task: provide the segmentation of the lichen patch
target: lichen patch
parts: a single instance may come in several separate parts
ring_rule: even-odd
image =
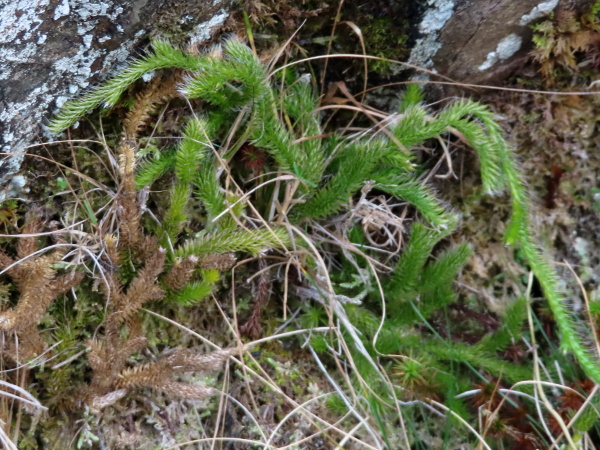
[[[552,12],[555,9],[559,2],[559,0],[549,0],[539,4],[533,8],[529,13],[522,16],[519,24],[522,26],[526,26],[533,21],[546,16]]]
[[[495,51],[488,53],[485,62],[481,64],[478,68],[479,71],[484,71],[489,69],[495,65],[496,63],[504,61],[513,56],[522,46],[523,39],[515,33],[511,33],[511,34],[502,39],[498,44]]]
[[[220,27],[224,24],[226,19],[229,17],[229,13],[222,9],[218,13],[213,16],[209,21],[201,23],[196,26],[191,34],[190,39],[190,43],[193,44],[206,41],[210,39],[214,31]]]
[[[428,0],[429,9],[427,11],[419,25],[419,31],[423,36],[416,40],[415,44],[411,52],[408,63],[417,66],[424,68],[430,68],[433,64],[433,58],[441,47],[441,44],[438,39],[440,31],[451,17],[454,11],[455,3],[453,0]],[[418,74],[421,78],[424,74]]]

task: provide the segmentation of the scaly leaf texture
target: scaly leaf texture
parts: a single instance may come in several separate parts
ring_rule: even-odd
[[[318,139],[311,139],[296,143],[293,135],[281,121],[275,94],[269,84],[265,68],[247,46],[235,39],[231,39],[224,44],[223,58],[209,57],[202,61],[203,66],[202,71],[187,82],[184,91],[190,98],[201,98],[221,107],[233,108],[250,103],[252,107],[252,115],[249,122],[251,140],[254,145],[265,149],[275,158],[281,170],[296,173],[313,184],[319,181],[323,168],[322,162],[324,158]],[[297,113],[299,121],[299,134],[304,138],[307,134],[315,136],[320,134],[320,127],[317,119],[309,115],[316,105],[316,100],[307,83],[299,82],[291,87],[291,92],[286,95],[286,99],[294,98],[288,104],[293,113]]]
[[[564,297],[558,285],[556,274],[546,258],[535,243],[534,234],[531,228],[528,209],[529,201],[526,189],[514,158],[502,136],[502,131],[488,108],[473,101],[463,100],[448,107],[436,117],[430,117],[424,108],[418,105],[406,105],[400,120],[391,127],[393,133],[405,146],[410,147],[424,140],[437,136],[449,127],[453,128],[462,134],[469,142],[477,153],[480,159],[483,185],[488,192],[497,192],[508,186],[512,203],[512,212],[510,221],[505,237],[506,243],[520,246],[534,274],[540,283],[552,310],[561,333],[563,348],[573,352],[588,376],[596,382],[600,382],[600,366],[598,362],[598,355],[593,356],[578,332],[565,303]]]
[[[176,182],[175,186],[170,190],[169,195],[170,203],[169,208],[163,219],[163,233],[161,233],[161,245],[168,249],[173,245],[174,245],[184,223],[187,219],[186,207],[188,204],[192,191],[191,186],[186,183]],[[167,245],[165,240],[167,239],[171,242],[171,246]]]
[[[531,368],[524,366],[520,366],[514,365],[497,357],[494,354],[483,351],[476,346],[472,346],[461,343],[454,343],[450,344],[445,341],[437,341],[429,340],[425,342],[419,342],[416,346],[420,351],[435,357],[441,360],[450,360],[465,364],[469,364],[487,372],[496,377],[501,377],[511,383],[515,383],[520,381],[529,379],[531,376]]]
[[[295,212],[296,216],[316,219],[334,214],[340,210],[343,205],[347,204],[350,198],[371,178],[374,167],[384,154],[390,151],[390,147],[387,141],[382,138],[369,141],[365,140],[349,144],[343,151],[336,163],[337,170],[325,186],[317,191],[313,198],[304,204],[299,206]]]
[[[175,168],[176,160],[176,151],[163,151],[157,158],[149,159],[143,162],[137,172],[135,178],[136,188],[141,189],[147,187],[170,171]]]
[[[449,249],[437,256],[436,260],[429,263],[422,272],[418,285],[419,293],[418,303],[415,304],[419,310],[422,317],[428,318],[435,312],[456,301],[457,295],[453,285],[458,274],[471,255],[471,249],[468,244],[462,244]]]
[[[258,100],[255,106],[255,112],[251,122],[251,132],[250,137],[253,144],[268,151],[273,157],[281,170],[289,172],[295,172],[294,167],[304,167],[305,156],[300,150],[298,146],[293,143],[294,138],[289,131],[281,122],[277,114],[276,103],[272,92],[270,92]]]
[[[399,112],[402,113],[406,111],[410,108],[422,103],[424,98],[423,91],[418,84],[409,84],[406,89],[402,96],[400,105]]]
[[[387,300],[393,302],[401,302],[403,295],[416,289],[422,272],[434,246],[445,236],[442,233],[429,229],[422,223],[416,222],[412,226],[409,241],[397,264],[385,289]]]
[[[447,250],[436,256],[436,260],[429,263],[422,273],[419,285],[420,289],[428,290],[433,289],[439,286],[451,286],[459,272],[472,254],[471,246],[464,243]]]
[[[435,227],[444,230],[452,231],[458,226],[458,217],[450,211],[445,206],[424,183],[419,181],[414,176],[391,173],[388,171],[382,170],[375,174],[374,180],[376,181],[375,188],[388,193],[413,205],[425,219]]]
[[[296,81],[289,87],[284,86],[286,90],[284,101],[284,113],[295,119],[293,126],[295,135],[303,139],[298,144],[304,157],[296,162],[301,176],[315,186],[320,182],[324,169],[325,156],[322,143],[322,138],[318,137],[322,134],[319,116],[312,112],[319,106],[308,77],[304,76]]]
[[[470,145],[476,152],[479,158],[482,181],[485,190],[490,193],[497,193],[503,190],[506,182],[502,176],[502,168],[500,160],[501,149],[497,138],[502,139],[499,129],[491,129],[478,121],[478,119],[488,113],[487,107],[470,100],[461,100],[454,103],[441,112],[438,117],[441,123],[458,131],[466,138]]]
[[[527,316],[527,310],[528,306],[525,298],[520,298],[511,303],[508,308],[504,317],[502,326],[492,333],[484,336],[477,344],[482,350],[498,352],[503,350],[511,344],[519,341],[522,329]]]
[[[181,257],[185,257],[191,255],[201,256],[209,254],[214,254],[232,252],[247,252],[256,255],[269,249],[287,247],[290,243],[290,237],[287,229],[279,227],[275,227],[270,229],[264,228],[253,230],[225,229],[214,233],[203,233],[198,237],[188,241],[176,250],[176,256]]]
[[[170,248],[164,240],[168,239],[173,245],[187,218],[186,207],[189,202],[192,192],[192,184],[200,167],[202,161],[206,156],[206,149],[209,145],[205,122],[194,117],[187,124],[184,130],[182,139],[175,154],[175,173],[177,180],[170,192],[170,205],[163,221],[163,227],[162,246]]]
[[[222,58],[209,55],[200,59],[195,76],[190,79],[183,88],[184,94],[190,98],[201,98],[216,105],[231,107],[238,106],[262,96],[270,89],[268,85],[266,72],[264,67],[249,48],[237,39],[231,38],[224,45]]]
[[[175,295],[168,299],[182,306],[191,306],[199,303],[203,299],[210,295],[214,289],[214,284],[203,280],[204,281],[196,281],[189,283],[180,291]]]
[[[207,213],[206,228],[209,232],[215,229],[233,228],[237,226],[236,222],[234,221],[229,212],[221,215],[228,207],[224,189],[221,187],[214,164],[214,158],[206,158],[201,164],[195,180],[195,196],[203,205]],[[213,219],[220,216],[216,221]]]
[[[183,137],[176,153],[175,173],[179,182],[189,184],[193,182],[201,161],[206,155],[207,150],[210,150],[210,142],[207,141],[208,138],[205,121],[199,119],[193,118],[187,124],[183,133]]]
[[[502,168],[500,162],[500,155],[501,149],[498,145],[498,139],[502,136],[497,134],[497,129],[491,129],[470,118],[478,119],[487,113],[487,109],[478,103],[468,100],[461,100],[450,105],[436,116],[428,115],[427,110],[420,105],[408,105],[396,123],[391,126],[391,130],[395,137],[404,145],[409,148],[426,140],[437,137],[451,129],[460,132],[477,153],[480,160],[483,185],[487,192],[494,193],[501,191],[505,182],[501,176]]]

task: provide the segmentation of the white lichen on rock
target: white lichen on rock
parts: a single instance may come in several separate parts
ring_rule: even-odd
[[[513,56],[522,46],[522,38],[514,33],[511,34],[502,39],[498,44],[495,51],[488,53],[485,62],[478,67],[478,70],[483,71],[488,70],[497,63],[504,61]]]
[[[17,189],[19,189],[25,186],[26,182],[26,181],[25,177],[21,175],[16,175],[18,176],[14,176],[11,180],[11,184]]]
[[[38,33],[38,29],[44,20],[39,17],[39,13],[45,9],[49,4],[49,0],[41,0],[36,2],[29,0],[14,0],[4,5],[0,8],[0,80],[9,79],[11,74],[7,66],[6,62],[26,62],[34,55],[36,46],[35,41],[39,41],[41,37]],[[18,51],[7,44],[15,44],[23,46]]]
[[[24,192],[28,192],[28,188],[25,188],[27,180],[23,175],[16,175],[9,180],[0,192],[0,199],[12,198],[16,197]]]
[[[488,70],[498,63],[506,60],[513,56],[522,46],[522,38],[515,33],[511,33],[500,41],[494,51],[488,53],[485,60],[478,68],[479,72]],[[559,3],[559,0],[550,0],[540,3],[531,9],[529,13],[523,15],[520,20],[519,25],[526,26],[533,21],[543,17],[551,13]]]
[[[53,20],[57,20],[62,17],[67,16],[68,16],[70,12],[69,1],[67,0],[62,0],[62,2],[55,8]]]
[[[221,9],[218,13],[213,16],[209,21],[198,24],[190,35],[190,39],[189,40],[190,44],[195,44],[199,43],[204,42],[210,39],[215,30],[222,26],[230,14],[223,9]]]
[[[432,59],[441,47],[441,44],[438,39],[439,32],[450,18],[454,11],[455,2],[452,0],[428,0],[428,9],[419,25],[419,31],[422,36],[416,42],[411,52],[408,63],[417,66],[424,68],[430,68],[433,64]]]
[[[555,9],[559,2],[559,0],[549,0],[539,4],[533,8],[529,13],[522,16],[519,25],[523,26],[527,25],[533,21],[538,19],[544,17],[549,14]]]
[[[454,8],[454,1],[450,0],[429,0],[430,9],[427,11],[419,25],[419,31],[423,34],[428,34],[435,33],[442,29],[445,24],[452,15]]]

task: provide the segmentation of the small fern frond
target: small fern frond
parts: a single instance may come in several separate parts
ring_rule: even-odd
[[[418,105],[423,102],[423,91],[418,84],[408,84],[402,96],[399,111],[400,113],[404,113],[406,111],[410,108]]]
[[[170,202],[169,208],[163,220],[163,228],[165,235],[163,239],[167,237],[173,246],[184,223],[187,219],[186,207],[187,207],[191,194],[191,187],[189,184],[177,182],[173,188],[171,189],[169,194]],[[170,248],[163,240],[162,245],[166,248]]]
[[[421,289],[427,290],[441,286],[445,286],[450,287],[454,281],[459,272],[472,254],[472,248],[467,244],[462,244],[447,250],[436,256],[436,261],[429,263],[422,273],[420,285]]]
[[[210,56],[203,58],[195,76],[186,82],[182,92],[189,98],[201,98],[216,105],[232,107],[237,106],[260,97],[269,89],[267,82],[267,75],[264,67],[248,47],[235,38],[231,38],[223,45],[223,57],[219,58]]]
[[[318,190],[314,197],[298,208],[296,214],[300,216],[316,219],[331,215],[339,211],[342,205],[347,204],[349,199],[369,180],[376,163],[382,158],[384,154],[390,151],[387,141],[380,139],[369,141],[361,141],[351,144],[346,147],[336,163],[338,170],[324,187]]]
[[[438,118],[441,123],[453,128],[462,133],[470,145],[476,152],[480,161],[482,181],[485,190],[490,193],[500,192],[505,187],[505,179],[501,176],[502,170],[500,156],[501,150],[498,139],[503,140],[498,128],[488,128],[487,126],[491,120],[491,113],[488,108],[476,102],[469,100],[460,100],[449,106],[439,114]]]
[[[483,185],[486,191],[492,193],[501,191],[505,185],[505,181],[501,175],[502,171],[500,158],[503,142],[499,128],[494,122],[490,112],[484,105],[468,100],[462,100],[453,103],[436,116],[429,116],[425,108],[417,104],[406,105],[400,118],[391,128],[392,133],[402,144],[409,148],[421,142],[438,136],[452,129],[461,133],[476,152],[480,160]]]
[[[294,167],[304,166],[304,156],[299,150],[298,146],[293,143],[294,139],[290,132],[282,124],[277,114],[276,103],[270,90],[268,94],[259,99],[255,107],[255,114],[251,121],[251,132],[250,137],[252,144],[268,151],[274,158],[280,170],[288,172],[294,172]]]
[[[440,121],[435,119],[429,120],[429,117],[424,107],[420,105],[414,105],[407,108],[398,120],[389,128],[396,139],[409,149],[418,144],[426,140],[437,136],[444,131],[446,125]]]
[[[600,367],[599,356],[588,347],[579,333],[569,310],[565,303],[566,301],[558,284],[555,272],[546,258],[532,241],[531,237],[523,235],[520,247],[525,255],[532,270],[541,286],[552,311],[553,315],[561,334],[561,347],[565,350],[570,351],[574,354],[587,376],[595,382],[600,384]]]
[[[385,289],[387,299],[393,301],[397,301],[402,299],[402,295],[415,290],[422,272],[434,246],[445,236],[441,233],[428,229],[421,223],[415,222],[412,226],[408,243],[397,264]]]
[[[508,308],[504,317],[502,326],[493,333],[485,336],[477,344],[483,351],[498,352],[504,350],[512,343],[520,341],[521,330],[526,319],[528,306],[525,298],[520,298],[511,303]]]
[[[221,215],[228,207],[224,190],[221,187],[215,170],[212,158],[207,158],[201,164],[195,180],[195,196],[202,204],[206,210],[207,214],[206,227],[210,232],[214,228],[230,228],[236,225],[231,217],[231,213],[223,214],[216,222],[212,219]]]
[[[295,81],[287,90],[284,101],[284,112],[294,119],[293,127],[295,135],[301,137],[301,141],[297,144],[300,148],[304,157],[296,163],[302,165],[298,167],[301,176],[313,184],[318,184],[321,179],[324,168],[325,155],[323,149],[323,140],[319,137],[322,133],[319,116],[313,112],[318,107],[318,103],[314,93],[308,76],[305,76]]]

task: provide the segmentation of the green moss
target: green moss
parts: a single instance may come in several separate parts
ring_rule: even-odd
[[[396,60],[404,60],[408,58],[416,28],[415,20],[422,11],[422,1],[401,1],[397,2],[365,2],[361,3],[347,2],[343,4],[338,19],[332,45],[332,53],[340,53],[363,54],[362,39],[367,55]],[[331,41],[331,30],[337,10],[337,4],[326,5],[319,1],[308,1],[294,2],[287,0],[264,0],[257,7],[252,1],[245,6],[253,36],[258,49],[267,48],[276,40],[279,45],[295,32],[295,41],[302,46],[302,53],[322,53]],[[386,61],[369,61],[369,70],[373,73],[383,76],[389,75],[392,64]],[[363,60],[349,61],[353,68],[350,72],[353,77],[363,73]],[[360,30],[360,36],[354,31],[355,26]],[[236,21],[243,23],[241,14]]]
[[[393,18],[389,16],[378,18],[370,14],[356,16],[359,21],[357,25],[361,28],[362,35],[364,42],[367,54],[387,59],[404,60],[409,56],[410,49],[407,44],[409,39],[408,30],[410,25],[407,17]],[[375,72],[381,75],[388,75],[393,64],[388,61],[381,61],[378,60],[370,62],[370,69]]]

